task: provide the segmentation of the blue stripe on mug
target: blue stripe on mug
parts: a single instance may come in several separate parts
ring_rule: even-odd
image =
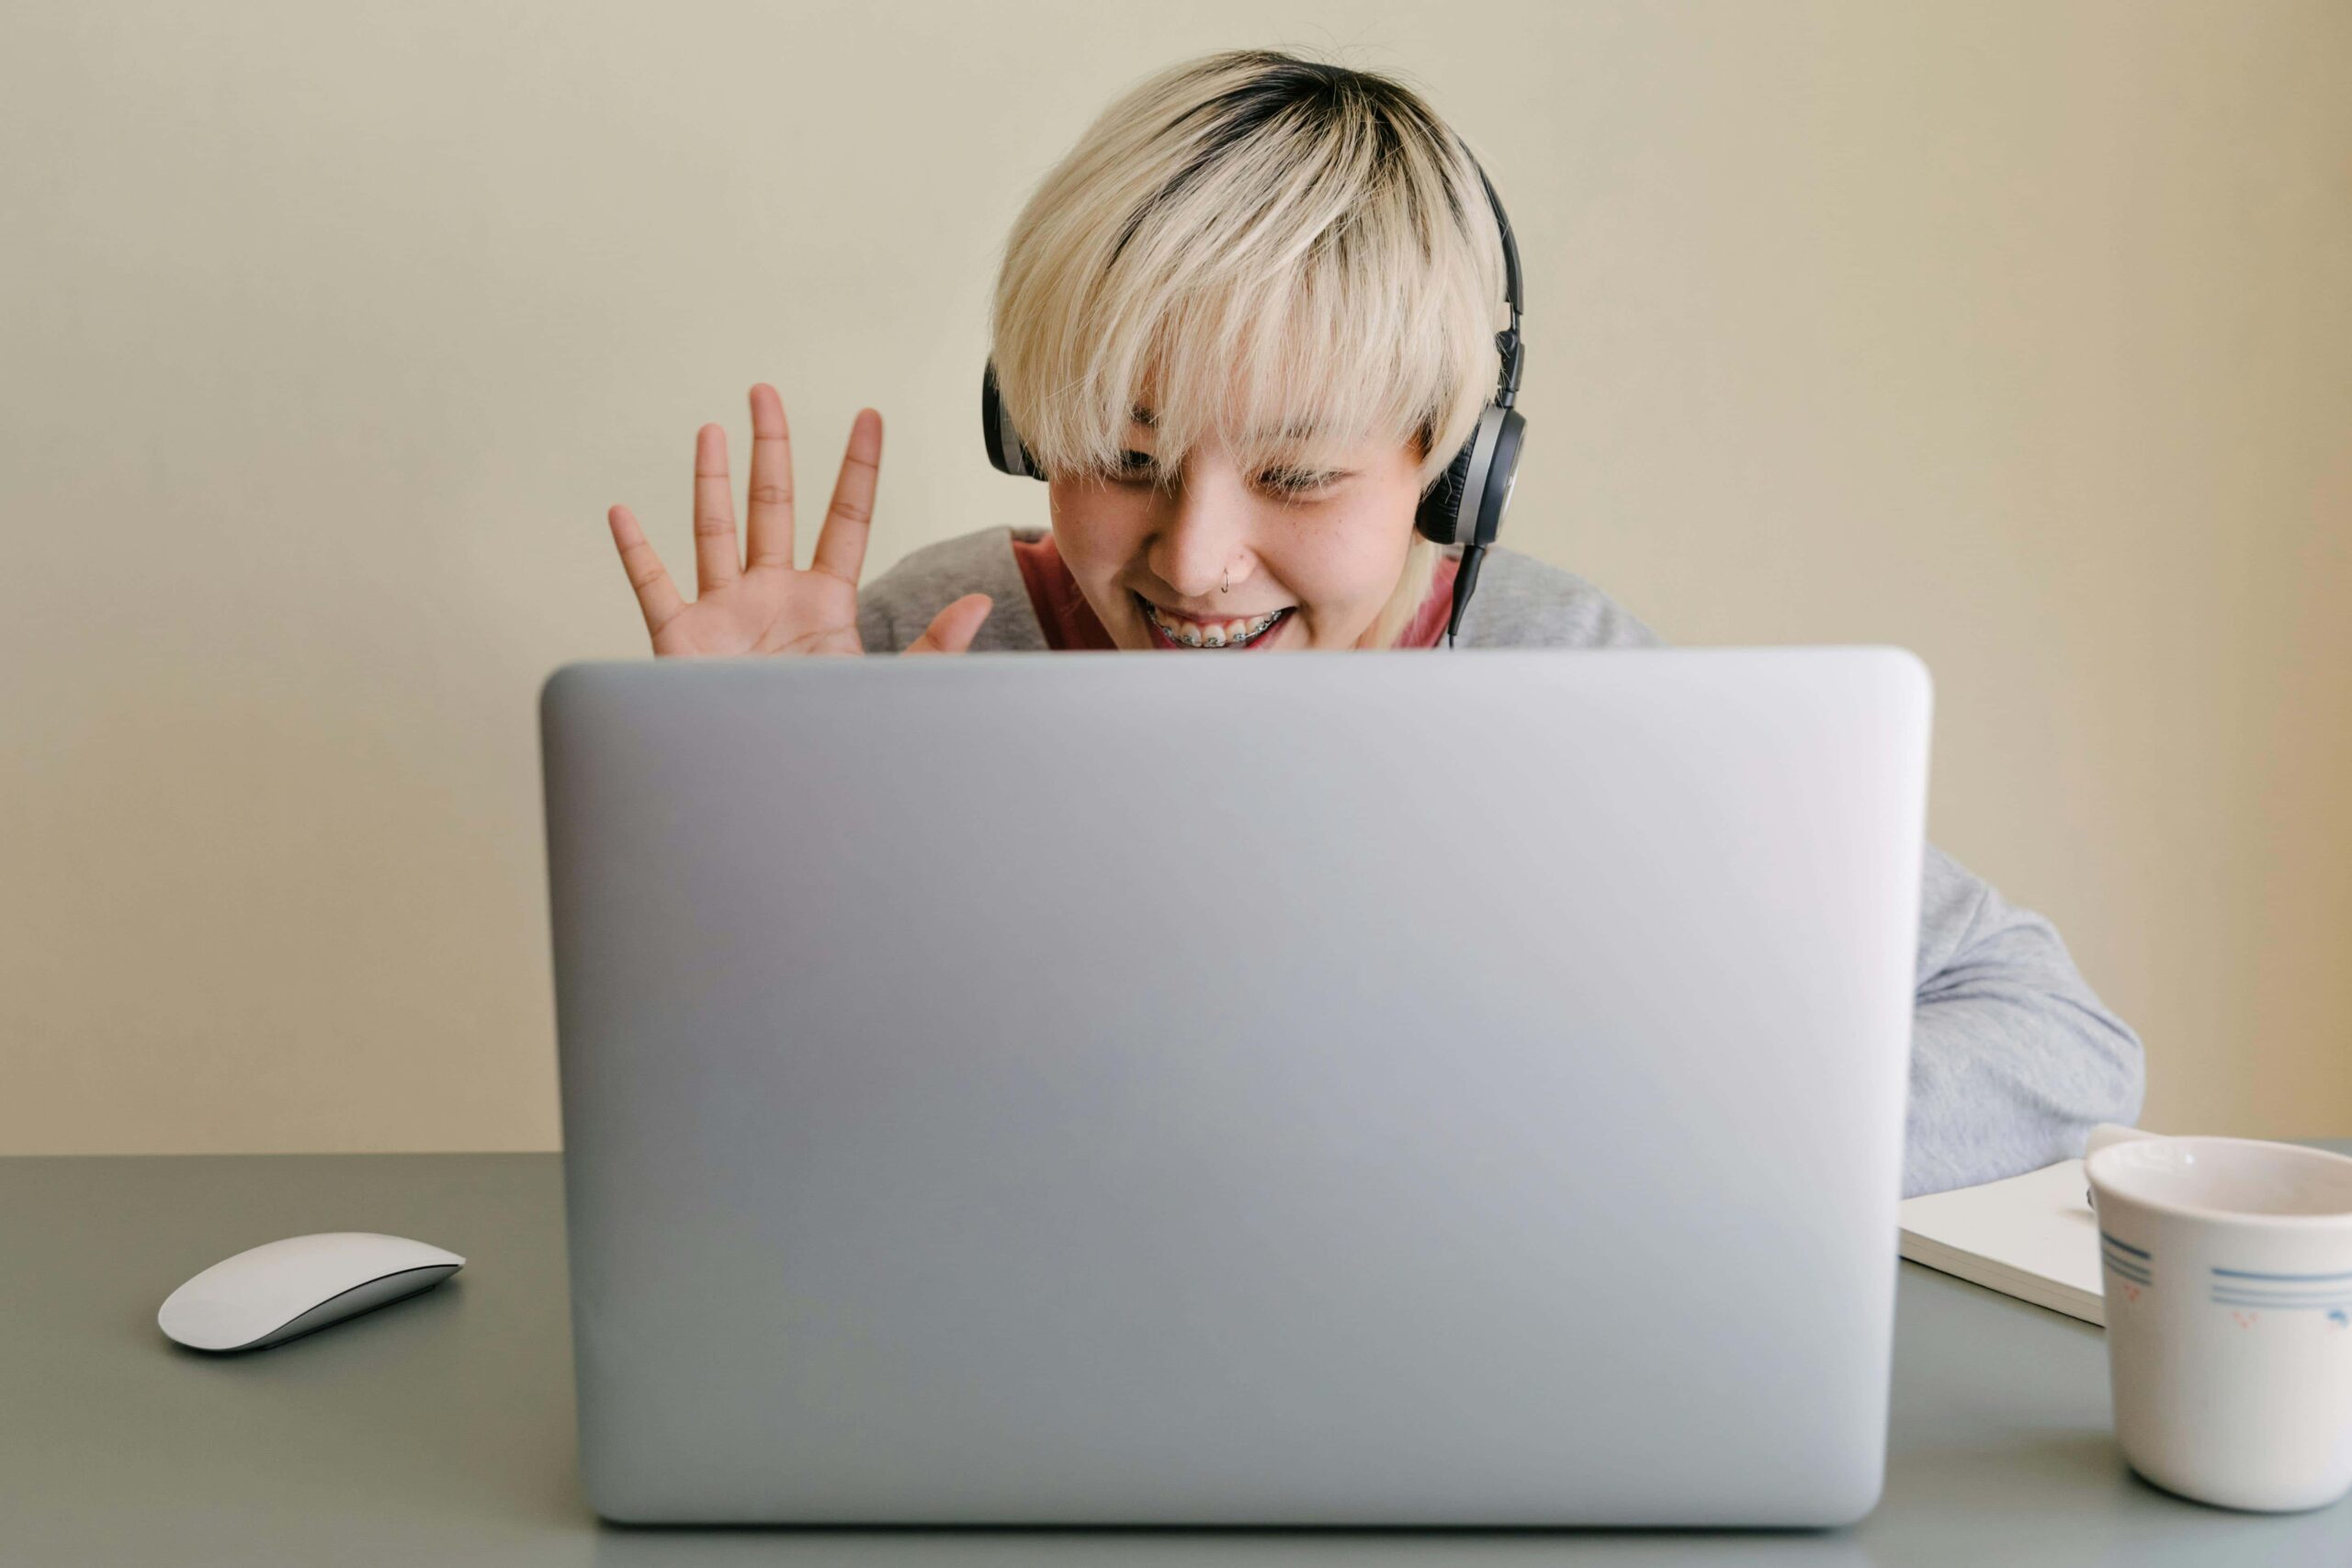
[[[2209,1288],[2215,1292],[2233,1293],[2262,1294],[2292,1299],[2316,1299],[2352,1295],[2352,1285],[2341,1284],[2296,1285],[2241,1281],[2234,1280],[2216,1280],[2209,1281]]]
[[[2262,1272],[2214,1268],[2210,1272],[2223,1279],[2289,1282],[2298,1284],[2317,1284],[2340,1281],[2352,1281],[2352,1272],[2308,1274]]]
[[[2121,1241],[2102,1229],[2099,1233],[2102,1241],[2119,1249],[2124,1253],[2143,1260],[2149,1260],[2150,1253]]]

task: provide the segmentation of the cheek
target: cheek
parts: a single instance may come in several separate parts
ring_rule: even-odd
[[[1413,535],[1408,513],[1400,523],[1390,507],[1367,507],[1363,512],[1334,519],[1329,526],[1301,529],[1295,541],[1297,549],[1285,557],[1292,592],[1307,606],[1307,625],[1302,627],[1312,646],[1325,648],[1356,648],[1395,591]]]
[[[1140,548],[1148,530],[1145,506],[1130,493],[1109,487],[1055,481],[1050,488],[1051,524],[1058,553],[1079,581],[1089,586],[1105,582],[1115,577]]]
[[[1340,517],[1327,527],[1302,528],[1282,558],[1287,583],[1300,597],[1320,602],[1328,610],[1342,613],[1378,609],[1394,589],[1409,544],[1409,528],[1401,532],[1385,517]]]
[[[1137,649],[1150,644],[1123,585],[1132,563],[1145,547],[1149,533],[1148,507],[1129,493],[1113,487],[1054,481],[1050,497],[1052,532],[1057,551],[1088,604],[1118,646]]]

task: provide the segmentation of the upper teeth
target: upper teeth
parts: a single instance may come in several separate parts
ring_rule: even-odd
[[[1155,605],[1148,610],[1151,619],[1173,638],[1188,647],[1218,648],[1241,645],[1270,628],[1283,612],[1278,611],[1251,619],[1238,619],[1219,623],[1199,623],[1171,620]]]

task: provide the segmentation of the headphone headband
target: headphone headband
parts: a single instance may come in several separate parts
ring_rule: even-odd
[[[1457,135],[1456,141],[1479,180],[1498,224],[1505,265],[1505,299],[1510,316],[1509,327],[1496,338],[1500,360],[1498,390],[1492,400],[1496,406],[1509,410],[1514,403],[1523,362],[1523,345],[1521,342],[1522,294],[1521,261],[1511,224],[1496,191],[1481,164]]]

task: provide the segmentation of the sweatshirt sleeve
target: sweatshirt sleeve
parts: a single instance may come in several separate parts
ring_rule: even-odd
[[[2076,970],[2059,933],[2044,916],[2016,907],[1930,843],[1924,850],[1919,963],[1910,1068],[1904,1191],[1906,1196],[1996,1180],[2082,1154],[2087,1130],[2098,1122],[2132,1122],[2139,1113],[2144,1087],[2143,1046],[2135,1032],[2104,1005]]]

